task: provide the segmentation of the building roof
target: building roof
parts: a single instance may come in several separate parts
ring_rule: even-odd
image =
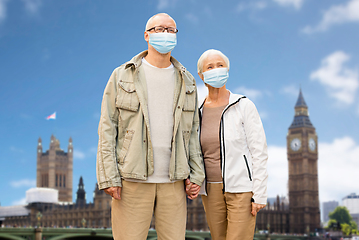
[[[299,107],[306,107],[307,109],[307,105],[304,99],[301,89],[300,90],[297,102],[295,106],[296,108]]]
[[[34,202],[43,203],[58,203],[58,191],[57,189],[45,188],[32,188],[26,191],[26,202],[30,204],[31,203],[36,203]]]
[[[8,217],[13,216],[27,216],[30,212],[30,210],[25,207],[27,206],[23,205],[18,205],[20,206],[10,206],[0,207],[0,218]]]
[[[295,106],[295,116],[291,125],[289,128],[289,129],[296,128],[308,127],[309,128],[314,128],[309,118],[308,109],[308,107],[305,101],[301,89]]]
[[[343,198],[342,200],[349,199],[359,199],[359,195],[354,194],[356,193],[352,193],[348,195]]]

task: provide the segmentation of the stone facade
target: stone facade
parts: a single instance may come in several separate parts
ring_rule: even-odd
[[[41,138],[38,139],[37,152],[37,181],[36,186],[41,187],[57,189],[59,192],[59,202],[72,202],[73,164],[73,151],[72,140],[70,137],[68,147],[68,152],[66,152],[60,148],[60,142],[52,134],[50,144],[50,148],[45,153],[43,150],[42,142]]]

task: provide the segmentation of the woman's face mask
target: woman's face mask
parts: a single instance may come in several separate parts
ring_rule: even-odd
[[[228,79],[229,75],[228,70],[225,66],[225,68],[217,68],[204,72],[203,71],[204,83],[205,83],[215,88],[219,88],[223,87],[226,83]]]

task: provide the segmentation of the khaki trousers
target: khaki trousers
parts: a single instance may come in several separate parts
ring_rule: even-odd
[[[112,199],[112,229],[114,240],[146,240],[153,213],[155,216],[155,227],[157,232],[158,240],[185,240],[186,220],[187,211],[186,204],[186,198],[183,181],[179,181],[172,183],[147,183],[131,182],[122,180],[121,200]]]
[[[222,193],[222,183],[207,183],[207,196],[202,195],[202,200],[206,214],[206,218],[210,229],[212,240],[253,240],[255,227],[256,217],[251,214],[251,199],[253,194],[252,192],[238,193]]]

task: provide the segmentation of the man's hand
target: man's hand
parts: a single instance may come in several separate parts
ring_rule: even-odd
[[[259,204],[252,202],[252,207],[251,214],[254,216],[256,216],[258,212],[266,206],[265,204]]]
[[[111,196],[115,199],[120,200],[121,198],[121,187],[111,187],[104,189],[105,193]]]
[[[198,196],[200,190],[200,186],[194,183],[190,182],[189,178],[188,180],[187,178],[185,182],[186,188],[186,194],[187,194],[189,199],[193,200],[194,199]]]

